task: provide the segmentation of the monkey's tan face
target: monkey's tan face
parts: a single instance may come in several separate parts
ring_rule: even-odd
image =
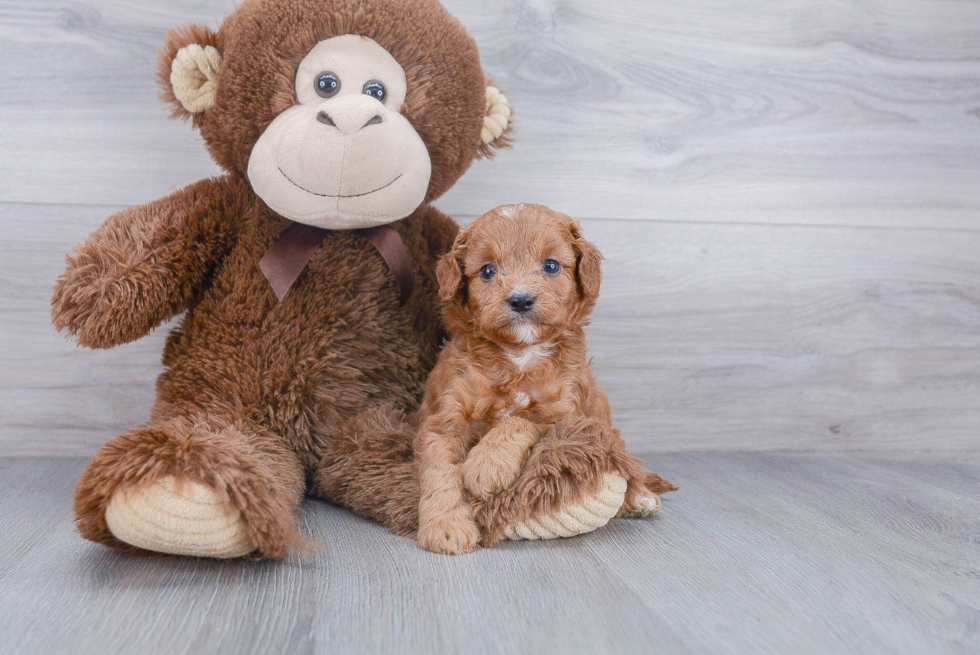
[[[247,173],[255,193],[275,212],[295,221],[328,229],[353,229],[386,224],[410,215],[425,199],[431,173],[431,163],[426,146],[411,124],[400,112],[407,90],[405,71],[390,54],[370,38],[346,34],[319,42],[301,62],[295,79],[298,104],[279,114],[263,133],[251,153]]]

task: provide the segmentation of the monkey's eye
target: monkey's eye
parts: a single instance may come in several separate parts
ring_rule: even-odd
[[[386,87],[379,81],[375,80],[371,80],[364,85],[363,89],[363,93],[372,97],[383,103],[386,96]]]
[[[325,98],[331,98],[339,92],[341,86],[341,82],[337,75],[331,72],[322,72],[315,80],[315,90],[318,95]]]
[[[493,263],[488,263],[482,267],[479,273],[480,278],[485,281],[489,281],[491,279],[496,275],[497,271],[496,267]]]
[[[542,269],[546,274],[551,275],[555,275],[559,273],[561,269],[561,265],[555,260],[551,259],[547,259],[543,262]]]

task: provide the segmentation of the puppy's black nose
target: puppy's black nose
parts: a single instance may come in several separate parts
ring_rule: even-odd
[[[507,299],[507,302],[513,311],[523,314],[531,310],[535,304],[536,298],[528,294],[514,294]]]

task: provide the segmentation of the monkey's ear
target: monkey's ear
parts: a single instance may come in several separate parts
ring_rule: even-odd
[[[510,148],[513,125],[511,120],[512,112],[509,102],[502,92],[494,86],[492,79],[487,82],[486,93],[486,106],[483,127],[481,133],[481,142],[478,153],[479,158],[493,158],[496,149]]]
[[[455,240],[452,249],[441,258],[438,264],[436,273],[439,286],[439,299],[444,306],[455,304],[462,306],[466,301],[466,284],[464,260],[466,253],[468,230],[464,229],[460,231]]]
[[[195,116],[195,126],[199,116],[214,104],[216,80],[222,59],[219,47],[219,34],[205,26],[192,24],[170,31],[159,56],[157,75],[162,88],[161,99],[172,106],[171,117],[189,118]]]

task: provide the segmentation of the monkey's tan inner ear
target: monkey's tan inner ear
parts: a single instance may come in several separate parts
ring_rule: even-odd
[[[484,120],[484,124],[481,134],[482,143],[490,144],[504,133],[510,120],[511,112],[509,101],[498,89],[489,85],[486,89],[486,114]]]
[[[214,95],[216,87],[216,79],[222,58],[220,52],[212,46],[203,47],[197,44],[192,44],[179,49],[172,63],[170,80],[174,95],[189,113],[198,113],[203,112],[214,104]]]

